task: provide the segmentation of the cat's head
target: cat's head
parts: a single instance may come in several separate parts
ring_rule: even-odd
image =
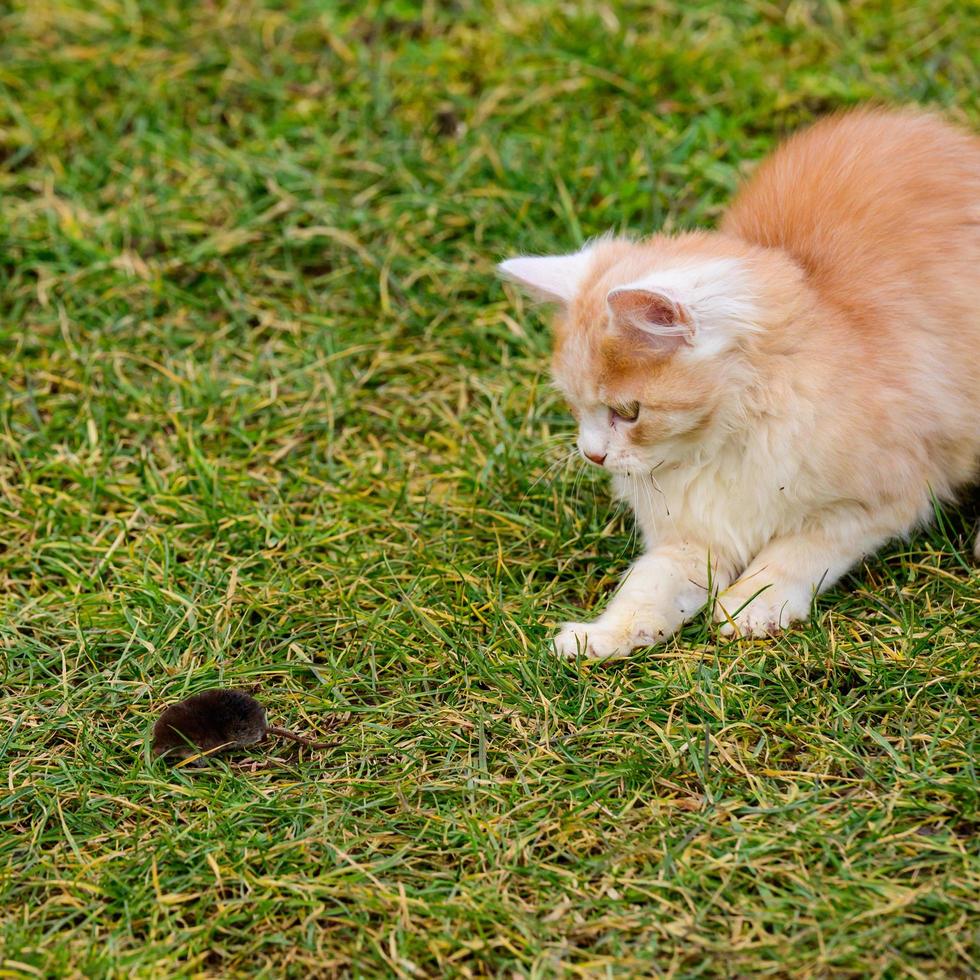
[[[672,238],[663,236],[641,243],[620,239],[600,239],[574,254],[516,258],[500,263],[500,274],[524,287],[534,297],[557,305],[552,374],[579,424],[578,447],[584,457],[615,473],[650,471],[663,462],[681,462],[732,421],[725,416],[734,411],[735,397],[752,376],[746,350],[761,321],[753,264],[758,261],[751,248],[722,236],[696,233]]]

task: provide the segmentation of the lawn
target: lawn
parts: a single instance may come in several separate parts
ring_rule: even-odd
[[[980,958],[980,576],[969,555],[975,510],[947,510],[935,527],[869,561],[818,604],[813,622],[772,641],[721,641],[701,618],[667,646],[606,667],[557,661],[547,647],[555,624],[603,601],[637,547],[628,518],[569,454],[574,427],[548,382],[547,319],[494,279],[494,262],[517,251],[567,250],[610,228],[642,231],[712,225],[745,170],[783,134],[826,111],[867,100],[935,104],[966,125],[980,126],[976,62],[980,12],[974,3],[682,2],[179,0],[12,0],[0,9],[0,976],[900,976],[971,977]],[[281,744],[188,772],[150,759],[147,730],[164,705],[214,685],[257,686],[274,722],[311,735],[340,717],[339,745],[317,753]]]

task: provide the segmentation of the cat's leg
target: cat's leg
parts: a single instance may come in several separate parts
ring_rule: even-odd
[[[664,642],[706,604],[709,585],[713,589],[726,587],[731,578],[720,570],[715,562],[709,573],[709,553],[705,547],[683,542],[662,543],[634,563],[606,608],[594,623],[566,623],[553,642],[556,650],[562,656],[600,659],[627,656],[634,648]]]
[[[851,519],[836,526],[826,526],[772,540],[757,556],[731,586],[719,593],[715,603],[715,619],[721,623],[720,632],[724,635],[763,636],[775,634],[795,622],[808,620],[814,595],[828,589],[865,556],[873,552],[888,540],[906,531],[912,522],[895,518],[856,527]]]

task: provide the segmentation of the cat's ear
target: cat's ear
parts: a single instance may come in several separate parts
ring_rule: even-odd
[[[592,248],[586,248],[573,254],[550,256],[524,256],[506,260],[498,265],[498,273],[504,278],[520,285],[533,297],[542,301],[568,304],[577,294],[591,262]]]
[[[702,354],[717,353],[738,343],[740,337],[757,329],[757,313],[746,271],[738,260],[725,258],[657,272],[639,280],[613,289],[606,295],[611,322],[615,328],[641,332],[645,341],[653,351],[667,355],[687,346]]]
[[[665,354],[671,354],[683,345],[693,346],[695,335],[695,323],[690,311],[673,296],[666,292],[635,284],[616,288],[607,293],[607,301],[613,324],[620,329],[629,329],[641,331],[652,348]]]

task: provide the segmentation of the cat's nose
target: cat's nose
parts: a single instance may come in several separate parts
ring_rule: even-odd
[[[600,454],[589,452],[584,453],[587,459],[600,466],[602,466],[607,456],[607,453]]]

